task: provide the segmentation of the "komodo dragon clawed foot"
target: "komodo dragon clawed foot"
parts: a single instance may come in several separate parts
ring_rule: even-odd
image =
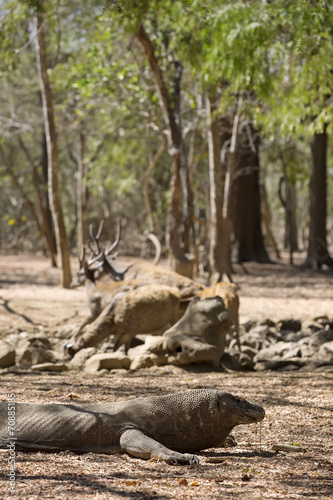
[[[177,452],[170,449],[136,429],[130,429],[123,433],[120,438],[120,445],[122,450],[137,458],[146,459],[157,458],[171,464],[188,464],[190,465],[199,464],[199,460],[195,455]]]

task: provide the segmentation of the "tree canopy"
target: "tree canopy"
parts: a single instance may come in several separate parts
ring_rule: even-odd
[[[94,2],[25,0],[2,1],[0,22],[0,86],[3,99],[0,124],[0,172],[4,194],[1,203],[1,247],[36,250],[36,235],[41,249],[52,248],[41,238],[47,223],[50,227],[50,239],[55,230],[48,215],[49,205],[45,126],[43,119],[41,90],[38,77],[35,46],[36,31],[35,20],[38,9],[43,12],[48,74],[51,85],[58,145],[60,194],[70,247],[77,246],[78,199],[76,181],[82,176],[83,241],[87,236],[87,227],[92,222],[107,219],[108,237],[112,238],[117,219],[121,217],[130,237],[126,240],[126,251],[137,252],[141,244],[140,234],[149,226],[164,243],[170,244],[170,213],[178,220],[175,232],[193,231],[192,249],[181,237],[179,244],[185,253],[193,250],[203,233],[203,224],[209,220],[209,178],[206,110],[206,95],[218,100],[212,119],[228,118],[231,128],[240,96],[242,100],[241,112],[260,139],[260,184],[265,184],[273,213],[272,226],[282,241],[285,220],[283,205],[276,200],[281,174],[298,189],[299,205],[294,207],[306,247],[310,212],[302,208],[308,206],[311,157],[310,139],[317,134],[331,135],[333,96],[333,7],[326,0],[218,1],[107,0]],[[331,145],[327,142],[328,164],[324,169],[328,189],[326,230],[330,228],[332,217]],[[168,102],[161,103],[161,87],[140,39],[140,29],[151,45]],[[178,145],[169,141],[174,131],[165,115],[168,105],[182,140]],[[182,192],[175,191],[177,172],[175,153],[179,147],[184,153],[179,172]],[[231,135],[221,147],[223,151],[229,151]],[[172,204],[179,205],[180,215],[170,212]],[[187,199],[193,190],[193,201]]]

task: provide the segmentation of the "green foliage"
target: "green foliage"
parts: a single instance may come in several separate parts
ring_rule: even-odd
[[[43,124],[34,43],[34,17],[37,5],[44,7],[47,18],[46,30],[49,72],[54,96],[61,165],[62,196],[68,224],[75,228],[75,201],[78,131],[82,129],[84,137],[85,186],[90,217],[101,218],[103,204],[109,207],[111,213],[124,214],[145,223],[145,211],[142,201],[142,185],[147,166],[161,144],[161,130],[164,124],[150,70],[135,40],[135,32],[142,22],[152,41],[171,96],[173,92],[174,76],[173,61],[178,60],[183,64],[182,95],[182,116],[187,151],[194,146],[194,160],[198,160],[193,181],[197,207],[203,211],[207,205],[208,168],[206,150],[199,159],[199,152],[206,137],[204,109],[198,98],[206,92],[222,92],[221,112],[231,109],[238,95],[244,95],[244,109],[265,138],[263,160],[267,165],[266,172],[281,174],[281,150],[289,182],[305,182],[308,177],[309,154],[308,137],[332,122],[333,90],[333,8],[328,1],[292,0],[261,1],[193,0],[176,1],[166,0],[105,0],[94,2],[71,0],[67,2],[18,0],[3,2],[0,20],[0,89],[2,96],[2,112],[1,133],[5,138],[4,149],[16,174],[25,180],[25,188],[32,197],[33,192],[27,159],[17,146],[16,135],[23,136],[36,164],[41,165]],[[151,175],[150,184],[153,209],[159,222],[165,220],[170,178],[170,161],[166,151]],[[7,191],[0,207],[0,220],[20,220],[21,215],[29,217],[28,211],[16,210],[8,199],[16,192],[5,169],[0,164],[0,178]]]

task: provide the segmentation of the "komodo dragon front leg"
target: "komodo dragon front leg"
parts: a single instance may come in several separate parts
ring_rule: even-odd
[[[128,429],[120,436],[120,445],[122,450],[137,458],[146,459],[157,458],[165,461],[171,464],[191,464],[189,465],[199,464],[198,458],[194,455],[185,453],[185,454],[174,451],[166,447],[157,441],[149,437],[139,430],[135,429]]]

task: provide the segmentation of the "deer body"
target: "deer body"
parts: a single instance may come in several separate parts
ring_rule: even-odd
[[[96,346],[106,338],[112,335],[115,339],[114,349],[116,350],[120,345],[124,344],[128,347],[130,340],[138,334],[155,334],[164,332],[167,328],[176,323],[179,318],[179,313],[180,297],[177,288],[153,284],[147,284],[144,286],[139,286],[130,290],[123,290],[119,287],[113,298],[93,322],[89,326],[83,335],[76,335],[74,343],[71,349],[74,353],[83,348]],[[125,282],[122,286],[126,287]]]
[[[188,299],[193,297],[203,290],[204,286],[192,280],[173,271],[155,266],[156,265],[144,261],[140,261],[129,267],[125,274],[125,280],[130,280],[134,279],[141,280],[151,283],[161,284],[178,288],[181,299]]]

